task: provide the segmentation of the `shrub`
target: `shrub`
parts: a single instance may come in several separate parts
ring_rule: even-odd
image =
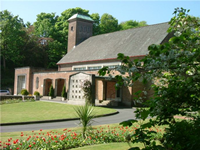
[[[64,84],[62,91],[61,96],[65,98],[67,98],[66,88]]]
[[[49,96],[54,97],[54,92],[53,85],[51,84],[49,92]]]
[[[40,96],[40,93],[37,91],[35,91],[34,94],[36,96]]]
[[[90,105],[86,102],[84,106],[75,107],[74,110],[75,110],[77,115],[80,119],[80,123],[82,126],[83,127],[82,132],[83,138],[86,138],[86,130],[89,129],[87,128],[91,126],[92,120],[94,117],[94,116],[93,112],[94,108],[93,106],[88,106]]]
[[[21,92],[22,95],[28,95],[29,93],[26,89],[22,89]]]

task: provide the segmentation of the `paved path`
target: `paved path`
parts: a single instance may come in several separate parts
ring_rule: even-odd
[[[28,131],[44,129],[53,129],[64,128],[77,127],[79,122],[78,120],[73,120],[71,121],[54,122],[46,123],[29,124],[21,125],[17,125],[1,126],[1,132],[11,132],[24,131]],[[135,118],[134,109],[130,108],[113,108],[115,109],[120,113],[110,116],[95,118],[93,124],[91,125],[101,125],[106,124],[119,123],[126,120],[130,119],[134,119]]]

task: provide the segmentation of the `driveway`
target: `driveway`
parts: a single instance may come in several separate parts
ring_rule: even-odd
[[[26,131],[38,130],[42,129],[44,130],[47,129],[52,129],[65,128],[78,127],[79,120],[73,120],[69,121],[55,122],[45,123],[29,124],[21,125],[17,125],[1,126],[1,132],[9,132]],[[101,125],[108,124],[119,123],[126,120],[133,119],[135,118],[135,114],[133,113],[135,110],[131,108],[113,108],[115,109],[120,113],[110,116],[95,118],[93,124],[91,125]]]

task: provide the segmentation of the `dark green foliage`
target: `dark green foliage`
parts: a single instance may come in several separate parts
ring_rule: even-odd
[[[28,95],[29,93],[26,89],[22,89],[20,93],[23,95]]]
[[[164,138],[165,140],[163,143],[164,146],[170,149],[176,149],[191,150],[195,150],[199,149],[200,145],[200,119],[198,118],[193,121],[189,121],[183,120],[174,124],[170,124],[170,127],[166,129],[166,134],[164,134]]]
[[[52,83],[49,90],[49,97],[50,95],[53,99],[54,95],[54,89]]]
[[[34,94],[36,96],[40,96],[40,93],[37,91],[35,91]]]
[[[63,98],[67,98],[66,86],[64,85],[62,89],[62,91],[61,95]]]

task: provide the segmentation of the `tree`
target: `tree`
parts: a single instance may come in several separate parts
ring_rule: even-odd
[[[200,25],[199,18],[188,16],[188,11],[182,8],[181,9],[177,8],[174,12],[175,16],[169,22],[170,26],[168,32],[174,35],[169,41],[163,44],[157,45],[154,44],[149,46],[149,54],[144,59],[131,61],[130,58],[122,54],[118,54],[118,58],[122,61],[122,65],[117,69],[121,74],[114,77],[119,81],[117,85],[123,85],[124,83],[132,86],[136,80],[143,81],[144,85],[148,81],[152,82],[152,86],[154,90],[154,96],[145,103],[151,108],[149,110],[145,109],[138,109],[136,112],[136,116],[144,121],[149,115],[155,118],[144,124],[138,129],[135,132],[132,136],[132,143],[139,142],[144,143],[145,147],[144,149],[184,149],[191,150],[200,148],[200,139],[198,138],[200,135],[199,129],[200,119],[199,111],[200,113]],[[153,133],[145,129],[156,125],[167,125],[166,131],[161,139],[160,137],[161,145],[156,145],[154,140],[150,139]],[[175,115],[180,115],[187,116],[191,119],[187,120],[176,121],[174,118]],[[103,68],[99,72],[102,76],[111,71],[107,68]],[[132,123],[137,122],[137,120],[131,120],[120,123],[123,125],[132,125]],[[122,76],[126,71],[131,76]],[[197,113],[197,115],[191,115],[191,113]]]
[[[61,96],[66,99],[67,97],[66,86],[64,85],[62,89],[62,91]]]
[[[101,34],[100,33],[100,24],[99,26],[100,22],[100,17],[98,13],[93,13],[92,15],[91,13],[91,17],[94,21],[93,26],[93,36]]]
[[[6,69],[7,67],[7,63],[5,62],[8,62],[15,65],[20,65],[21,59],[25,58],[21,52],[21,48],[23,47],[24,43],[23,36],[24,38],[25,33],[24,29],[23,31],[24,24],[22,19],[17,16],[13,16],[9,11],[5,10],[0,12],[0,19],[1,17],[0,24],[0,36],[1,36],[0,40],[1,52],[0,56],[1,56],[3,64],[3,68]]]
[[[37,17],[36,22],[34,22],[35,34],[39,36],[40,37],[53,38],[53,35],[55,31],[55,24],[57,20],[58,16],[55,15],[55,13],[40,13],[42,14],[38,14]]]
[[[111,15],[110,15],[106,13],[102,15],[100,21],[100,32],[101,34],[106,33],[115,32],[113,31],[118,31],[119,27],[118,26],[118,20]]]
[[[54,89],[52,83],[49,89],[49,95],[52,99],[54,96]]]
[[[148,24],[144,21],[138,22],[137,21],[129,20],[130,21],[123,22],[119,24],[120,30],[124,30],[133,28],[142,26],[146,26]]]

